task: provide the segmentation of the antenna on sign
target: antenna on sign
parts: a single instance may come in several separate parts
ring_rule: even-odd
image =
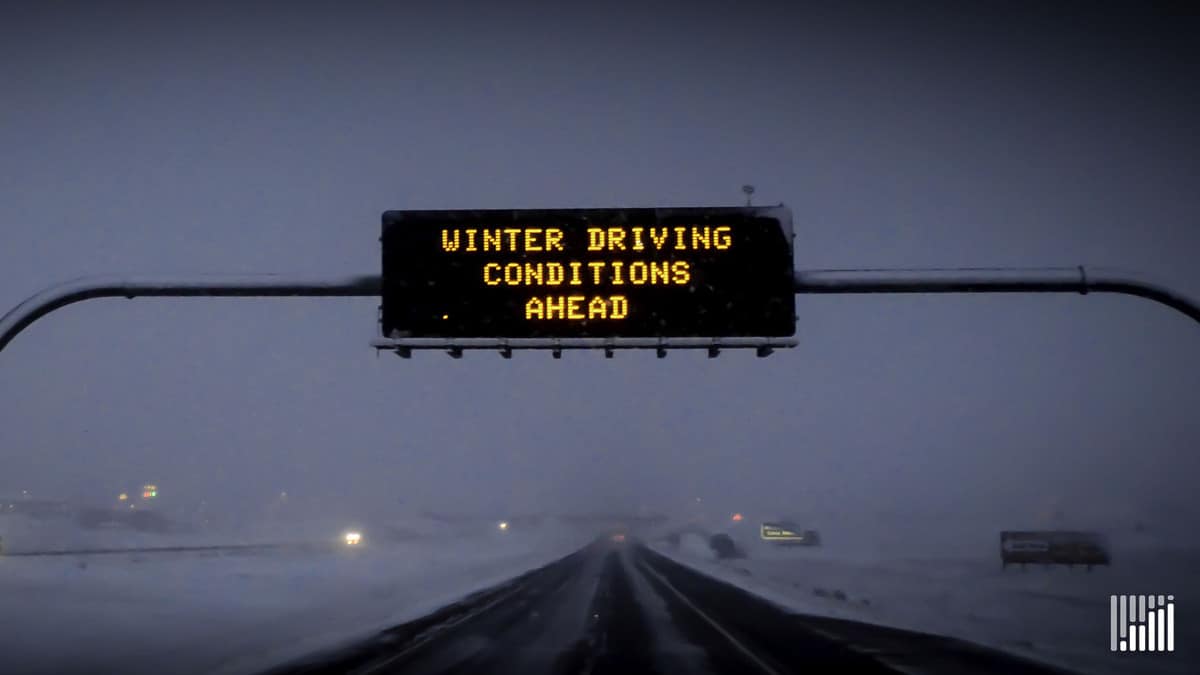
[[[749,207],[751,206],[751,197],[755,191],[754,186],[748,184],[742,186],[742,191],[746,196],[746,206]]]

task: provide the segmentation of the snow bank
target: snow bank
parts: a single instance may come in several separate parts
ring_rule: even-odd
[[[0,557],[0,653],[4,672],[65,675],[74,672],[170,673],[250,672],[417,617],[475,591],[500,582],[574,551],[587,541],[570,531],[554,530],[457,539],[442,539],[379,544],[327,553],[183,554],[121,554],[104,556]]]
[[[1109,595],[1127,593],[1173,593],[1179,602],[1200,596],[1200,583],[1194,573],[1200,566],[1200,552],[1138,545],[1118,548],[1113,566],[1088,572],[1081,568],[1000,568],[998,549],[966,555],[926,549],[924,557],[911,548],[904,557],[872,557],[866,547],[794,549],[773,548],[760,542],[745,560],[716,561],[710,553],[656,543],[654,549],[685,564],[739,586],[799,612],[855,620],[953,636],[1090,673],[1199,673],[1193,645],[1200,645],[1200,622],[1176,621],[1177,652],[1171,655],[1114,654],[1109,651]]]

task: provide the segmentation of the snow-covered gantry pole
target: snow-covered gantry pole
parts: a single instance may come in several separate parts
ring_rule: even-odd
[[[20,333],[37,320],[53,311],[71,304],[97,298],[122,297],[130,299],[142,297],[379,297],[382,283],[378,274],[328,279],[303,279],[278,275],[264,274],[244,276],[212,276],[181,279],[125,277],[85,277],[48,288],[30,297],[0,318],[0,352]]]
[[[808,270],[795,272],[795,294],[931,294],[954,293],[1116,293],[1148,299],[1174,309],[1200,323],[1200,303],[1180,292],[1132,273],[1103,269],[1078,267],[1025,269],[1001,268]],[[0,318],[0,351],[33,322],[55,310],[85,300],[110,297],[336,297],[380,297],[383,288],[379,274],[326,279],[303,279],[268,274],[245,276],[215,276],[180,279],[125,277],[88,277],[53,286],[30,297]]]
[[[854,269],[797,271],[795,275],[795,293],[800,294],[932,294],[958,293],[1116,293],[1148,299],[1165,305],[1200,323],[1200,303],[1189,297],[1164,285],[1148,281],[1138,274],[1110,269],[1077,267],[1056,268],[962,268],[940,269]]]

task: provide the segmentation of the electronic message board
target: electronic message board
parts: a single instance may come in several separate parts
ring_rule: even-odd
[[[397,341],[437,338],[552,339],[568,341],[591,338],[690,338],[787,337],[795,334],[794,281],[790,210],[778,207],[387,211],[382,217],[382,336]]]
[[[814,530],[802,530],[793,523],[789,522],[763,522],[760,526],[760,535],[763,540],[785,545],[816,546],[820,545],[820,537],[818,532]]]

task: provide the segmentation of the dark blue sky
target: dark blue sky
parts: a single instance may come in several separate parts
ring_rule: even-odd
[[[1086,3],[1047,10],[964,7],[803,9],[787,3],[701,3],[558,8],[442,2],[417,4],[136,5],[32,4],[7,9],[0,30],[0,305],[10,306],[53,282],[89,273],[275,272],[336,275],[378,271],[379,214],[386,209],[708,205],[738,203],[742,183],[754,183],[759,203],[785,202],[795,213],[797,267],[1113,265],[1144,271],[1200,297],[1200,172],[1195,15],[1152,14],[1140,3],[1118,15]],[[510,362],[487,352],[455,361],[431,352],[406,361],[371,351],[375,300],[96,301],[64,310],[35,325],[0,356],[0,493],[28,485],[45,494],[106,496],[128,481],[154,480],[177,496],[222,495],[235,502],[284,488],[292,495],[475,508],[672,508],[697,494],[767,508],[989,512],[1029,520],[1056,498],[1082,519],[1172,504],[1190,510],[1199,446],[1200,327],[1160,306],[1121,297],[845,297],[798,297],[800,347],[761,360],[742,352],[711,360],[698,353],[618,355],[520,353]]]

